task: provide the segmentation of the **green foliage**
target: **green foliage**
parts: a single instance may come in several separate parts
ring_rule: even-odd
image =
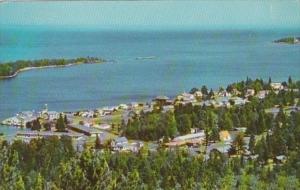
[[[237,158],[228,158],[217,151],[211,151],[208,161],[198,156],[191,156],[184,150],[170,151],[162,150],[155,152],[144,154],[119,153],[113,154],[107,151],[101,152],[94,152],[88,149],[84,150],[81,154],[74,154],[69,139],[48,138],[50,139],[44,139],[34,140],[28,144],[23,143],[19,141],[15,142],[11,145],[2,146],[0,150],[0,189],[45,189],[46,186],[52,189],[159,189],[261,189],[298,189],[300,176],[294,171],[299,171],[300,167],[297,163],[299,160],[299,152],[294,152],[289,157],[286,164],[276,166],[276,169],[271,170],[260,166],[255,162],[247,162],[242,164],[241,160]]]
[[[62,115],[61,113],[57,121],[56,126],[55,126],[57,131],[60,132],[65,132],[66,130],[66,123],[64,117]]]
[[[32,122],[32,128],[30,129],[35,130],[39,130],[37,131],[41,130],[41,124],[39,118],[35,120]]]
[[[14,62],[5,63],[1,63],[0,66],[0,76],[10,76],[15,74],[22,69],[28,68],[31,67],[36,67],[55,66],[62,66],[70,64],[83,63],[93,63],[104,62],[105,60],[93,57],[85,57],[87,58],[81,57],[83,58],[69,59],[45,59],[30,61],[26,61],[22,60]]]
[[[244,135],[243,133],[239,133],[234,140],[231,145],[231,152],[234,154],[242,155],[240,154],[244,153],[245,149],[245,143],[243,137],[244,139]]]
[[[174,137],[177,132],[176,123],[173,113],[169,112],[165,113],[151,113],[143,114],[139,117],[133,118],[134,119],[128,121],[127,125],[125,126],[124,133],[127,136],[134,139],[151,140],[157,140],[163,137],[163,136],[168,137]]]

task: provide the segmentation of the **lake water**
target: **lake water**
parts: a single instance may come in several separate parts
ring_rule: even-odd
[[[0,133],[4,135],[5,139],[6,140],[10,141],[13,140],[18,130],[22,130],[22,129],[16,128],[18,127],[6,126],[0,125]],[[28,129],[24,129],[23,130],[27,130]],[[0,138],[1,140],[1,135]]]
[[[0,43],[0,57],[1,61],[24,59],[57,58],[61,57],[70,58],[82,56],[95,56],[116,61],[103,64],[87,65],[65,68],[34,70],[19,74],[16,78],[0,81],[0,118],[2,119],[23,110],[34,110],[41,109],[43,105],[47,103],[50,109],[59,111],[86,108],[94,108],[109,105],[116,105],[120,103],[129,103],[133,101],[146,101],[160,94],[171,96],[184,91],[188,91],[193,87],[198,87],[204,84],[214,88],[244,79],[248,76],[253,78],[260,77],[266,79],[270,76],[275,80],[279,81],[286,80],[290,74],[294,79],[299,79],[300,69],[300,45],[285,45],[272,43],[273,40],[286,36],[300,35],[300,31],[295,30],[267,31],[230,30],[222,31],[115,31],[96,29],[86,29],[82,30],[41,28],[33,27],[8,27],[0,29],[1,34]],[[139,57],[148,57],[153,55],[152,59],[135,59]]]

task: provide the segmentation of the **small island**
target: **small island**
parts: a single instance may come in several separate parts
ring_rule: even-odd
[[[300,37],[287,37],[285,38],[284,38],[277,40],[273,41],[276,43],[280,43],[291,44],[300,44]]]
[[[27,61],[22,60],[13,62],[4,63],[0,63],[0,79],[7,79],[11,78],[16,77],[18,73],[24,71],[34,69],[46,68],[57,67],[63,67],[81,64],[89,64],[102,63],[106,61],[103,59],[98,58],[94,57],[78,57],[80,58],[72,59],[50,59],[32,60],[34,61],[26,60]]]

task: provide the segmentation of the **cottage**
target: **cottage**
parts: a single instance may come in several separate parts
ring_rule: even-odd
[[[245,96],[247,97],[251,96],[254,96],[255,94],[255,90],[253,89],[247,89],[246,92]]]
[[[82,117],[89,118],[93,118],[94,116],[94,111],[84,111],[86,112],[81,112],[79,115]]]
[[[245,105],[247,101],[246,99],[243,99],[239,97],[233,97],[229,100],[234,102],[234,105],[238,106]]]
[[[215,151],[217,151],[223,154],[228,155],[228,153],[231,148],[231,144],[230,143],[226,143],[218,142],[220,143],[216,143],[210,144],[207,148],[206,154],[205,158],[208,159],[209,159],[210,152]]]
[[[162,105],[166,105],[166,104],[169,99],[169,97],[165,96],[158,96],[153,100],[157,103],[155,104]]]
[[[130,107],[128,105],[124,104],[120,104],[118,108],[121,109],[126,110]]]
[[[219,92],[218,91],[218,96],[223,97],[231,97],[231,93],[228,92],[224,90]]]
[[[232,139],[229,132],[226,130],[221,131],[219,133],[219,137],[220,141],[227,141],[228,142],[232,140]]]
[[[118,137],[111,142],[111,146],[114,151],[121,151],[128,150],[129,148],[129,146],[128,141],[126,137]]]
[[[215,103],[216,101],[215,105],[216,107],[220,107],[225,106],[226,107],[230,106],[229,98],[225,96],[224,97],[220,97],[216,98]]]
[[[182,93],[183,94],[177,96],[176,99],[185,103],[190,103],[198,101],[196,99],[196,98],[193,94],[185,93],[186,92]]]
[[[258,92],[256,96],[260,99],[263,99],[268,95],[270,91],[268,90],[262,90]]]
[[[285,155],[280,155],[275,157],[275,161],[278,163],[285,163],[287,158],[286,157]]]
[[[129,105],[130,108],[133,109],[138,107],[140,105],[136,102],[131,102]]]
[[[200,91],[196,91],[196,93],[195,91],[193,95],[197,98],[202,98],[203,96],[202,92]]]
[[[50,121],[58,119],[60,114],[58,112],[54,111],[48,111],[44,113],[43,113],[42,117],[45,119],[50,120]]]
[[[173,111],[174,110],[174,106],[172,105],[166,105],[162,107],[162,112],[167,113],[165,112]]]
[[[273,90],[280,90],[284,89],[283,85],[280,83],[271,83],[270,86],[271,86]]]
[[[137,141],[130,144],[130,149],[131,151],[136,153],[137,152],[144,146],[143,142],[139,141]]]

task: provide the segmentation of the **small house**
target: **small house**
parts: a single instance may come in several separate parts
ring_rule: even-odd
[[[158,96],[153,100],[157,103],[155,104],[162,105],[166,105],[166,104],[169,99],[169,97],[165,96]]]
[[[270,85],[273,90],[283,90],[284,88],[282,84],[280,83],[271,83]]]
[[[128,150],[129,148],[129,146],[128,141],[126,137],[118,137],[111,142],[111,146],[114,151],[121,151]]]

